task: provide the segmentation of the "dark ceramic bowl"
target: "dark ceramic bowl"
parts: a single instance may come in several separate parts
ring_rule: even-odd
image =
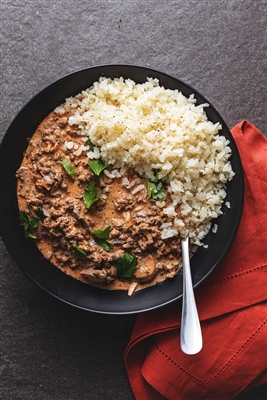
[[[228,251],[233,241],[241,218],[243,203],[243,173],[239,154],[231,133],[222,118],[209,101],[194,89],[181,81],[164,73],[145,67],[126,65],[104,65],[89,68],[75,72],[60,79],[45,88],[25,105],[12,122],[5,135],[1,144],[2,168],[1,172],[2,186],[2,237],[8,251],[15,262],[35,283],[54,296],[63,301],[77,307],[91,311],[110,314],[126,314],[142,312],[166,305],[182,297],[182,275],[178,274],[175,278],[163,282],[155,286],[139,291],[129,298],[125,291],[112,291],[96,288],[78,281],[66,275],[44,258],[33,242],[25,238],[23,229],[19,221],[19,214],[16,195],[16,181],[15,174],[22,161],[23,153],[27,147],[27,138],[31,137],[42,120],[57,106],[70,96],[75,95],[90,86],[102,76],[113,78],[118,77],[130,78],[139,83],[145,82],[147,77],[159,78],[160,85],[170,89],[178,89],[187,97],[193,93],[199,104],[208,102],[210,106],[205,109],[209,119],[214,123],[219,122],[222,126],[220,133],[229,140],[232,151],[231,162],[236,177],[227,185],[227,199],[231,204],[231,209],[223,207],[223,214],[215,221],[218,225],[218,230],[216,234],[210,232],[203,242],[208,245],[208,249],[200,248],[193,257],[191,262],[193,285],[197,286],[218,266]]]

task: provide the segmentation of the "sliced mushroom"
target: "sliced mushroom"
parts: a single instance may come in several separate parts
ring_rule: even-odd
[[[148,256],[137,268],[134,274],[134,275],[139,282],[144,283],[149,281],[153,279],[157,272],[157,271],[154,260],[152,256]]]
[[[21,180],[21,182],[19,186],[19,194],[23,197],[27,197],[31,193],[33,184],[32,181],[32,177],[30,169],[25,167],[22,167],[18,169],[15,176]]]
[[[135,291],[136,291],[138,284],[137,282],[132,282],[129,287],[128,290],[128,296],[132,296]]]
[[[82,275],[89,281],[93,283],[106,283],[107,281],[107,271],[103,269],[99,270],[96,270],[92,268],[87,268],[89,269],[83,269],[81,272]]]

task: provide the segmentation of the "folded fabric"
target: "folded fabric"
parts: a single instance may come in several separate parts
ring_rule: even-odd
[[[140,314],[137,319],[124,356],[125,364],[132,390],[137,400],[157,400],[161,399],[180,400],[199,400],[203,399],[230,400],[242,392],[267,382],[267,276],[266,272],[267,224],[267,183],[266,179],[267,147],[267,140],[259,130],[248,121],[243,121],[232,129],[232,133],[240,152],[244,173],[245,194],[243,214],[234,242],[222,263],[195,291],[196,300],[203,334],[203,349],[197,355],[185,355],[180,348],[181,302],[176,302],[160,309]]]

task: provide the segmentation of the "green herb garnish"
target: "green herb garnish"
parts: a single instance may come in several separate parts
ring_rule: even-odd
[[[93,153],[94,149],[94,145],[90,139],[89,137],[86,142],[86,145],[89,146],[90,149]]]
[[[147,182],[148,198],[157,199],[162,199],[166,198],[166,195],[164,190],[162,187],[163,183],[162,182],[158,177],[159,172],[157,171],[156,170],[155,179],[153,180],[148,180]]]
[[[38,227],[39,221],[40,219],[39,218],[34,216],[30,216],[29,219],[29,223],[31,227],[36,228]]]
[[[130,280],[137,267],[138,261],[137,257],[133,256],[126,252],[123,256],[119,257],[117,261],[117,277],[122,280]]]
[[[103,230],[94,230],[92,233],[94,239],[97,244],[107,251],[111,251],[110,250],[112,246],[107,240],[112,229],[109,225],[108,227]]]
[[[38,217],[32,216],[28,217],[26,213],[24,211],[20,211],[19,216],[19,218],[21,222],[21,224],[24,228],[25,237],[33,239],[36,239],[36,236],[32,235],[29,231],[29,229],[30,227],[35,228],[37,228],[40,220]]]
[[[97,189],[95,188],[94,183],[89,183],[83,194],[84,203],[87,209],[89,209],[95,202],[101,198],[101,195],[98,195]]]
[[[45,216],[43,210],[40,208],[39,207],[36,213],[39,219],[43,222],[45,218]]]
[[[95,160],[88,161],[88,165],[89,165],[92,171],[95,175],[99,176],[102,171],[108,167],[101,159],[93,159]]]
[[[75,177],[76,172],[74,167],[63,157],[62,160],[62,164],[65,170],[68,174],[69,175],[70,175],[73,180]]]
[[[81,249],[77,246],[72,246],[71,249],[72,252],[77,256],[82,258],[87,256],[87,253]]]
[[[91,233],[95,236],[100,239],[106,239],[106,241],[109,237],[109,235],[112,230],[113,229],[109,226],[103,230],[99,229],[100,230],[95,230]]]

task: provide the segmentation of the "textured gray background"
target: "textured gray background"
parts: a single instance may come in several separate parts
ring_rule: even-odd
[[[266,28],[267,4],[265,0],[215,0],[137,1],[33,0],[1,0],[1,137],[22,105],[44,87],[63,75],[88,66],[107,63],[131,63],[153,67],[179,78],[190,84],[203,94],[220,112],[230,128],[243,119],[249,120],[266,134]],[[131,316],[122,317],[98,315],[74,309],[52,298],[28,280],[15,264],[1,242],[1,392],[3,400],[78,400],[133,399],[123,363],[123,355],[135,318]],[[258,399],[256,393],[245,398]]]

